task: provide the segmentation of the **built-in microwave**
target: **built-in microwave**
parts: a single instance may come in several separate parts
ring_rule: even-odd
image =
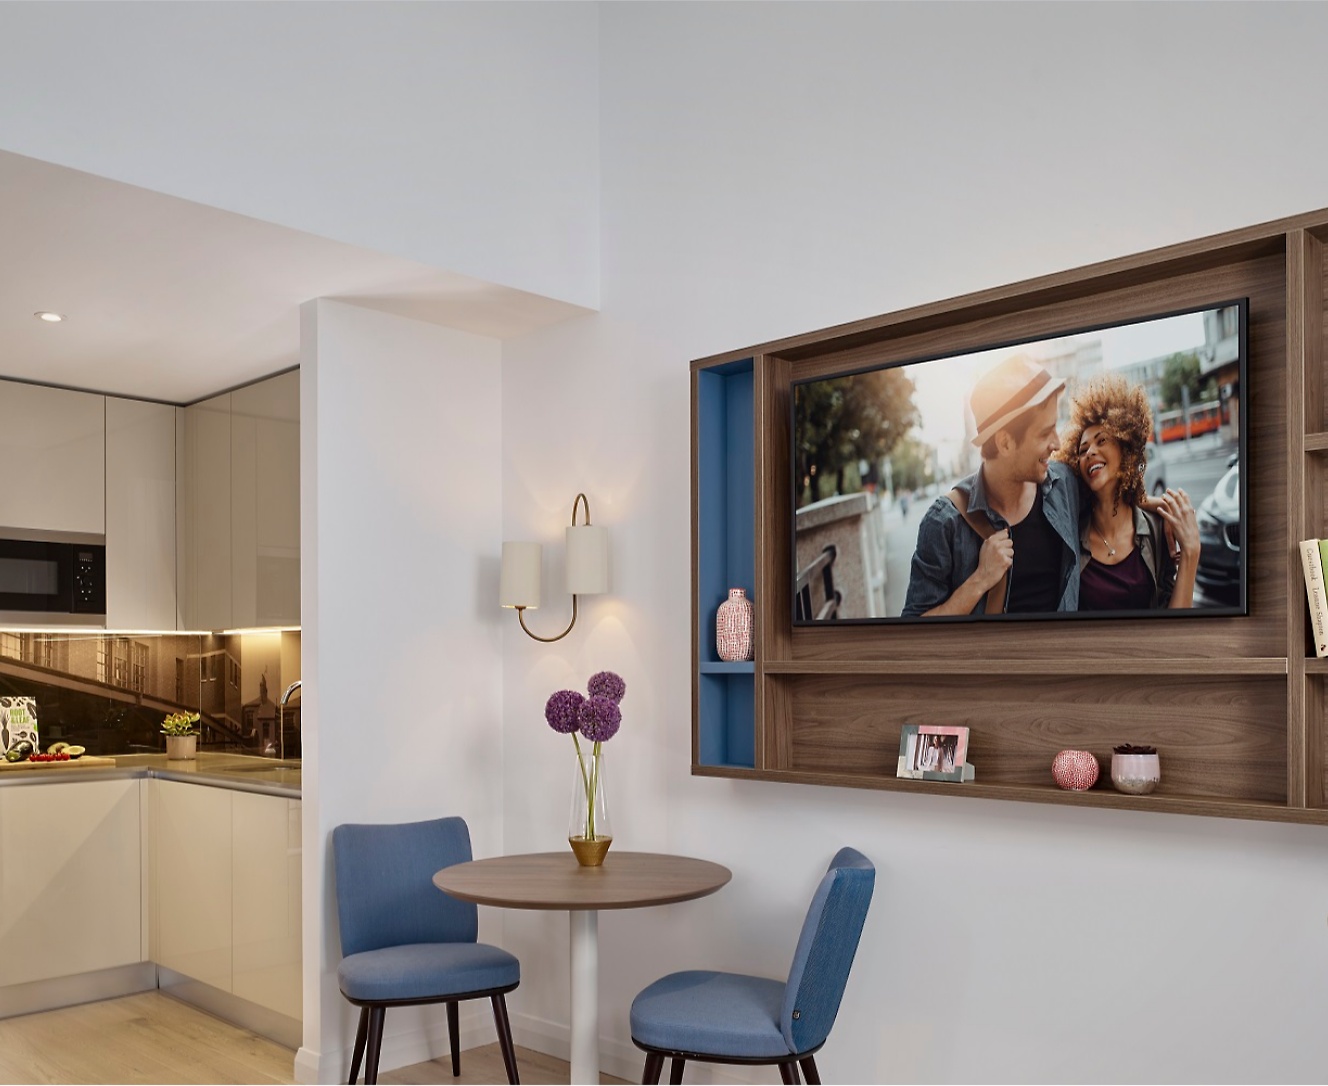
[[[104,536],[75,533],[19,530],[0,527],[0,624],[15,625],[29,623],[104,624],[106,609],[106,557]]]

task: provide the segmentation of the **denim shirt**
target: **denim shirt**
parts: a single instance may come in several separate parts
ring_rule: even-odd
[[[976,570],[983,539],[968,525],[946,495],[932,503],[920,524],[916,548],[913,556],[908,590],[902,616],[917,616],[945,602]],[[1080,560],[1078,480],[1069,465],[1052,460],[1045,481],[1040,484],[1044,516],[1063,544],[1060,567],[1056,572],[1061,592],[1057,611],[1074,611],[1078,608]],[[968,496],[970,513],[985,514],[997,532],[1009,527],[1008,522],[988,505],[982,470],[956,483],[955,488]],[[979,600],[972,613],[980,614],[985,612],[985,596]]]

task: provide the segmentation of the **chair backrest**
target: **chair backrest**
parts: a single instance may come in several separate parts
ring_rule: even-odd
[[[814,896],[805,920],[789,974],[780,1020],[783,1037],[793,1053],[806,1052],[823,1044],[835,1020],[874,889],[875,868],[867,858],[855,849],[844,847],[835,855]]]
[[[441,869],[473,858],[467,824],[462,818],[452,817],[422,822],[384,825],[344,824],[333,829],[333,843],[340,937],[343,957],[370,950],[415,943],[476,942],[478,925],[477,906],[449,897],[432,884],[432,876]]]

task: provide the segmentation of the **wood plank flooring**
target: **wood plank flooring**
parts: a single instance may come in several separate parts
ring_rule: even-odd
[[[0,1021],[0,1083],[83,1084],[134,1083],[228,1084],[239,1083],[292,1083],[293,1051],[156,991]],[[466,1086],[507,1081],[497,1044],[464,1051],[461,1077],[453,1080],[448,1056],[382,1074],[379,1081],[385,1084],[457,1083]],[[522,1082],[530,1086],[569,1083],[568,1063],[518,1046],[517,1057]],[[601,1082],[619,1084],[625,1081],[604,1075]]]

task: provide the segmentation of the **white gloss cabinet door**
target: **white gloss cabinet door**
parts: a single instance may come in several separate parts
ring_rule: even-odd
[[[227,992],[232,991],[232,853],[232,792],[224,789],[156,779],[150,781],[150,836],[153,844],[151,917],[152,959],[159,965]]]
[[[142,936],[142,850],[140,828],[140,788],[137,779],[0,786],[0,986],[45,980],[146,961]]]
[[[299,604],[300,491],[299,486],[299,371],[292,371],[231,392],[231,503],[233,624],[237,627],[295,626],[300,623]]]
[[[279,797],[237,792],[233,794],[233,995],[296,1019],[302,1019],[301,874],[301,801]]]
[[[176,410],[173,406],[106,397],[106,477],[107,627],[115,629],[170,630],[176,629]]]
[[[0,527],[104,534],[105,396],[0,380],[0,462],[3,466],[4,482],[0,489]]]
[[[184,506],[180,532],[181,610],[184,628],[194,630],[217,630],[233,628],[231,589],[231,397],[229,393],[184,408],[183,442],[177,466],[181,481],[179,493]]]

